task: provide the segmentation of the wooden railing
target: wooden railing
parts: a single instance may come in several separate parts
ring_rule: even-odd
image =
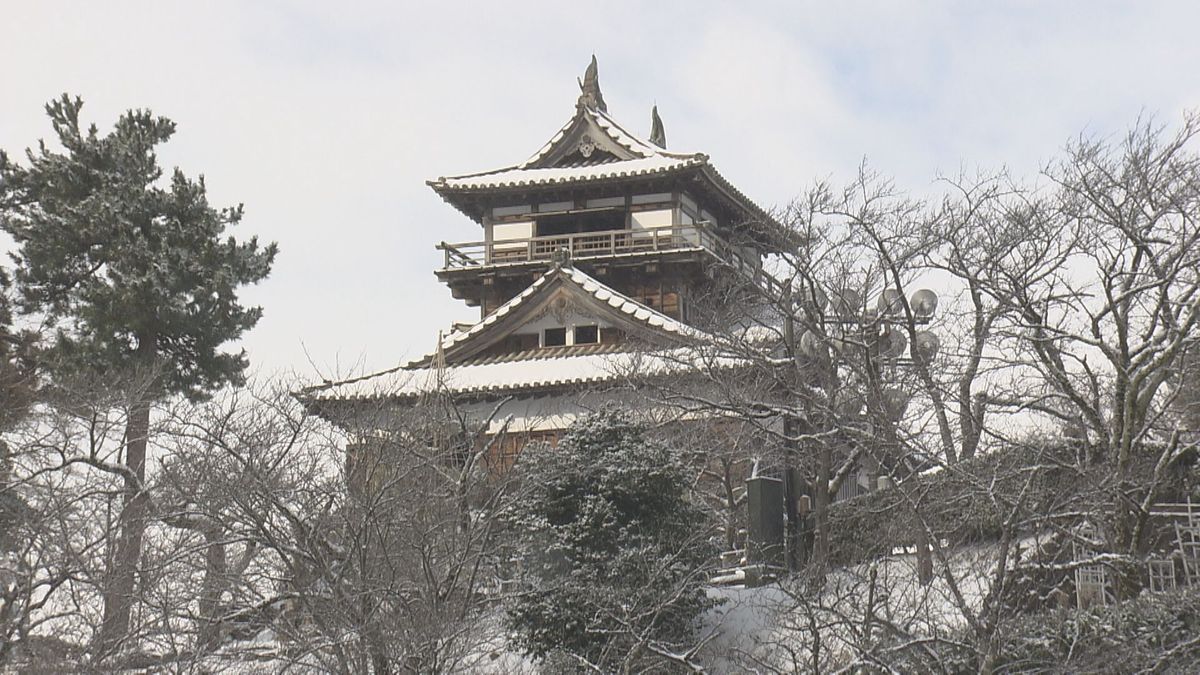
[[[704,249],[757,283],[767,291],[777,294],[782,292],[782,285],[736,249],[712,232],[707,223],[634,229],[624,229],[501,240],[491,242],[439,243],[436,247],[445,253],[444,271],[480,268],[489,266],[549,261],[559,258],[584,259],[639,253],[693,249]]]

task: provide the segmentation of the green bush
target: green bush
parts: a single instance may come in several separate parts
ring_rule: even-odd
[[[527,494],[512,522],[521,536],[529,591],[519,594],[508,608],[509,621],[526,653],[540,657],[562,650],[606,669],[629,659],[654,662],[650,642],[658,649],[677,649],[689,642],[697,616],[711,605],[704,592],[705,568],[715,556],[703,511],[689,501],[690,475],[675,452],[646,438],[642,429],[617,412],[604,412],[574,425],[556,448],[529,449],[517,465]]]

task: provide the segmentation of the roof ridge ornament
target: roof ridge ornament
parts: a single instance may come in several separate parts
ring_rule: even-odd
[[[607,107],[600,89],[598,78],[598,70],[597,59],[593,53],[589,66],[586,69],[583,80],[577,80],[582,91],[577,103],[577,107],[592,109],[607,113]]]
[[[665,150],[667,146],[664,126],[655,104],[652,109],[651,129],[649,139],[650,142]]]
[[[560,246],[551,253],[551,258],[554,268],[572,268],[572,261],[571,250],[565,246]]]

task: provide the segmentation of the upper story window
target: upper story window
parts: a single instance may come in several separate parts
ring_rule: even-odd
[[[535,214],[536,236],[551,236],[624,229],[626,221],[625,210],[620,208],[606,208],[598,210],[588,210],[572,213],[554,213],[543,215]]]
[[[584,326],[574,326],[574,344],[578,345],[585,344],[598,344],[600,341],[599,327],[595,325],[588,325]]]
[[[572,345],[580,345],[599,344],[601,340],[601,333],[598,325],[579,325],[567,327],[556,327],[541,329],[540,347],[556,347]]]
[[[558,327],[554,328],[547,328],[542,331],[542,347],[548,347],[565,346],[567,343],[567,329],[564,327]]]

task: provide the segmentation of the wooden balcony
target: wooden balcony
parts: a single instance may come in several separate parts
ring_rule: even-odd
[[[783,285],[713,232],[707,223],[667,226],[653,228],[612,230],[536,237],[488,242],[440,243],[436,247],[444,252],[444,267],[439,274],[471,270],[483,270],[490,267],[545,262],[568,257],[573,260],[585,260],[639,254],[679,251],[704,251],[732,267],[768,291],[780,293]]]

